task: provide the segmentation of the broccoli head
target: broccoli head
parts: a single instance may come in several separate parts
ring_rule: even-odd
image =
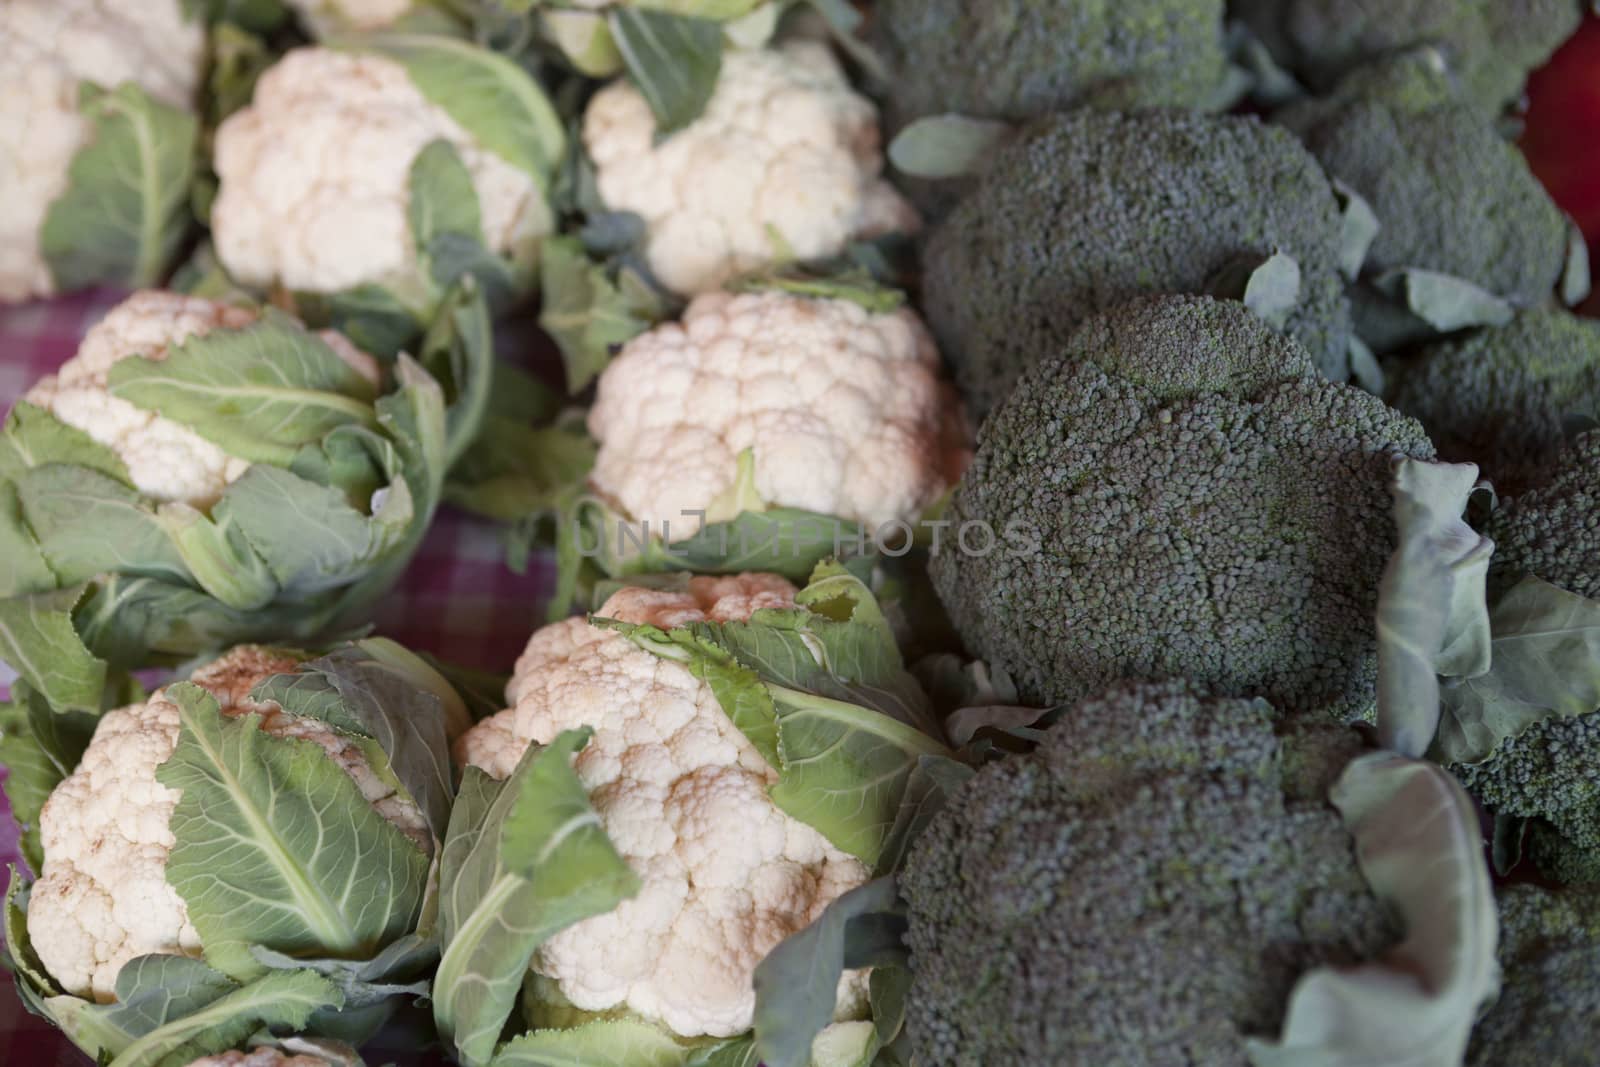
[[[1552,879],[1569,884],[1600,882],[1600,711],[1585,715],[1541,719],[1502,743],[1484,762],[1454,768],[1463,785],[1499,814],[1528,819],[1527,851],[1535,866]],[[1600,430],[1581,435],[1562,455],[1543,484],[1508,500],[1491,517],[1487,531],[1496,544],[1490,572],[1491,590],[1502,591],[1529,574],[1583,597],[1600,597]]]
[[[1296,259],[1301,271],[1300,300],[1287,319],[1286,331],[1304,344],[1325,374],[1340,381],[1347,377],[1349,317],[1339,270],[1341,219],[1331,186],[1315,161],[1290,134],[1250,118],[1210,116],[1176,111],[1129,113],[1082,110],[1039,120],[1001,151],[970,193],[931,234],[925,256],[925,303],[929,318],[974,413],[981,416],[1004,396],[1027,363],[1058,350],[1077,324],[1093,312],[1151,292],[1206,292],[1216,273],[1245,260],[1283,252]]]
[[[1532,173],[1520,152],[1500,136],[1489,117],[1458,94],[1447,75],[1428,55],[1409,55],[1351,73],[1329,97],[1300,102],[1282,110],[1273,118],[1298,134],[1331,176],[1346,183],[1369,202],[1382,225],[1368,252],[1365,270],[1375,276],[1397,268],[1422,268],[1462,278],[1523,308],[1545,302],[1563,273],[1568,251],[1568,222]]]
[[[1381,57],[1428,44],[1439,49],[1468,96],[1482,109],[1496,111],[1519,95],[1529,72],[1538,67],[1578,28],[1583,9],[1578,0],[1411,0],[1401,3],[1352,3],[1348,0],[1231,0],[1230,13],[1250,27],[1281,62],[1318,91],[1328,91],[1346,72]]]
[[[1391,404],[1423,422],[1444,460],[1476,463],[1503,491],[1530,483],[1553,466],[1573,422],[1600,420],[1600,324],[1550,306],[1524,312],[1506,326],[1479,330],[1463,339],[1439,342],[1393,368]]]
[[[1222,39],[1224,0],[994,0],[976,5],[968,0],[882,0],[874,6],[874,43],[892,71],[885,103],[891,129],[896,129],[920,117],[947,112],[1020,121],[1089,101],[1105,107],[1196,106],[1221,88],[1227,68]]]
[[[1496,547],[1491,562],[1491,581],[1496,591],[1506,588],[1525,575],[1535,576],[1582,597],[1600,598],[1600,430],[1591,430],[1578,436],[1561,452],[1536,485],[1504,501],[1491,517],[1488,532]]]
[[[1392,453],[1430,459],[1434,452],[1420,425],[1356,388],[1318,377],[1307,353],[1236,302],[1189,296],[1143,298],[1091,318],[1049,359],[1036,364],[982,427],[974,460],[955,493],[947,518],[996,532],[992,551],[936,551],[930,563],[934,584],[969,650],[1009,672],[1026,701],[1047,705],[1080,699],[1121,678],[1188,677],[1230,696],[1262,696],[1283,707],[1326,710],[1342,718],[1369,712],[1376,675],[1375,592],[1393,542],[1387,487]],[[984,547],[973,533],[963,543]]]
[[[1506,887],[1499,893],[1501,992],[1477,1025],[1467,1056],[1468,1067],[1592,1067],[1600,1044],[1600,886],[1554,891],[1525,884]]]
[[[1276,1034],[1296,979],[1311,967],[1370,959],[1398,938],[1398,930],[1357,869],[1351,838],[1326,800],[1327,789],[1364,746],[1355,731],[1329,723],[1297,721],[1291,729],[1262,701],[1205,697],[1186,683],[1120,685],[1069,710],[1033,753],[989,764],[954,794],[916,842],[900,880],[908,908],[913,985],[906,1028],[918,1063],[1085,1066],[1245,1065],[1243,1036]]]

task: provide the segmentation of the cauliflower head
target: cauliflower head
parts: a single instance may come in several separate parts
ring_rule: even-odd
[[[865,523],[875,529],[897,519],[912,519],[954,482],[966,461],[967,427],[956,392],[940,378],[938,352],[918,317],[909,309],[874,314],[845,299],[819,300],[777,292],[734,294],[716,291],[694,299],[680,323],[663,325],[630,341],[602,374],[587,425],[600,446],[590,485],[656,534],[691,536],[703,520],[685,512],[706,510],[705,523],[734,517],[718,513],[718,499],[728,497],[740,476],[740,455],[748,450],[753,458],[755,494],[767,505],[795,508]]]
[[[1434,452],[1420,425],[1360,389],[1321,379],[1306,352],[1237,302],[1171,295],[1143,299],[1094,316],[1051,358],[1035,364],[980,430],[977,452],[945,515],[954,523],[985,523],[997,538],[991,552],[938,552],[929,564],[932,581],[969,650],[1013,677],[1025,702],[1046,705],[1079,700],[1121,679],[1185,677],[1230,696],[1261,696],[1284,708],[1323,709],[1341,719],[1370,713],[1378,660],[1374,627],[1378,582],[1394,544],[1387,489],[1391,455],[1431,458]]]
[[[580,616],[544,627],[532,637],[507,690],[511,707],[480,723],[457,742],[457,760],[508,778],[529,744],[547,744],[564,730],[587,726],[595,731],[574,766],[611,840],[643,882],[639,894],[609,913],[580,922],[541,945],[532,969],[556,982],[562,995],[581,1010],[598,1011],[621,1006],[685,1036],[732,1036],[750,1028],[754,1006],[752,972],[770,949],[814,920],[833,899],[867,880],[865,865],[833,847],[817,831],[779,810],[766,794],[777,775],[723,712],[711,689],[679,664],[659,659],[618,634],[596,628]],[[758,609],[792,606],[795,588],[777,575],[691,578],[687,593],[628,588],[611,596],[598,615],[667,628],[703,621],[742,620]],[[846,1011],[859,1002],[864,975],[847,973],[839,994]]]
[[[988,1067],[1205,1064],[1209,1067],[1246,1067],[1243,1037],[1277,1030],[1298,976],[1321,964],[1347,964],[1370,958],[1398,938],[1392,920],[1361,874],[1351,837],[1326,799],[1328,788],[1364,745],[1355,730],[1280,717],[1264,701],[1208,697],[1183,681],[1159,685],[1122,684],[1073,706],[1032,753],[989,763],[948,800],[913,845],[899,884],[908,906],[912,977],[907,1030],[916,1061],[933,1065],[982,1064]]]
[[[115,307],[86,334],[76,354],[55,373],[38,381],[23,398],[112,450],[123,461],[136,488],[157,501],[178,501],[204,509],[249,468],[249,463],[228,453],[187,427],[109,393],[107,377],[112,364],[135,355],[160,361],[171,347],[214,330],[243,328],[258,319],[257,311],[168,291],[139,291]],[[333,330],[318,334],[353,369],[376,385],[380,374],[376,361]]]
[[[0,6],[0,188],[5,191],[0,200],[0,302],[51,296],[57,285],[40,247],[40,230],[51,205],[67,187],[70,165],[92,136],[92,124],[78,110],[80,84],[87,81],[109,89],[128,82],[139,86],[156,99],[176,107],[190,109],[206,60],[204,27],[185,18],[179,0],[10,0]]]
[[[851,88],[840,65],[823,44],[800,41],[769,50],[728,51],[713,95],[700,118],[657,144],[656,121],[644,96],[627,81],[618,81],[596,93],[584,114],[582,139],[595,168],[599,195],[610,210],[637,213],[647,226],[647,261],[658,282],[686,297],[709,291],[732,277],[779,261],[820,259],[841,252],[852,239],[916,228],[916,213],[881,177],[883,161],[875,107]]]
[[[181,794],[157,781],[157,769],[175,752],[180,732],[180,709],[158,689],[146,702],[106,712],[77,768],[53,790],[39,819],[45,862],[33,890],[27,915],[27,933],[45,969],[67,993],[104,1002],[113,1000],[116,976],[130,959],[155,952],[199,957],[203,947],[182,898],[166,879],[167,859],[176,842],[168,824]],[[249,692],[267,677],[294,671],[300,661],[286,652],[259,646],[241,646],[193,673],[191,680],[212,693],[225,715],[261,714],[264,733],[313,741],[350,776],[376,811],[425,850],[433,847],[426,821],[414,801],[371,768],[356,737],[339,733],[319,720],[287,714],[276,705],[251,702]]]
[[[419,264],[408,218],[410,168],[420,151],[441,138],[453,146],[471,176],[487,246],[495,253],[526,257],[548,230],[551,216],[536,179],[481,144],[440,107],[425,98],[401,63],[381,56],[313,47],[294,50],[260,77],[251,104],[228,118],[217,131],[214,164],[220,184],[211,217],[216,254],[233,277],[246,285],[325,293],[376,283],[402,294],[419,288]]]
[[[1348,377],[1349,311],[1339,270],[1340,216],[1331,185],[1314,158],[1289,134],[1251,118],[1210,116],[1179,111],[1116,112],[1077,110],[1040,119],[999,152],[971,192],[931,234],[926,248],[924,301],[930,323],[975,416],[981,418],[999,402],[1029,362],[1052,355],[1085,317],[1140,295],[1159,292],[1205,292],[1216,273],[1245,259],[1262,260],[1280,250],[1296,259],[1301,272],[1300,299],[1288,318],[1284,330],[1303,344],[1324,374],[1340,382]]]

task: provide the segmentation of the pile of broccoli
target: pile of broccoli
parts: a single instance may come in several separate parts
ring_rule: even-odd
[[[918,1063],[987,1065],[1246,1064],[1243,1037],[1275,1033],[1296,979],[1316,964],[1347,964],[1370,958],[1397,940],[1394,919],[1368,888],[1357,866],[1350,836],[1326,801],[1329,787],[1364,744],[1351,728],[1279,715],[1263,701],[1206,697],[1184,683],[1121,686],[1073,706],[1033,752],[984,767],[936,817],[915,845],[900,882],[908,907],[913,985],[907,1027]]]
[[[925,303],[931,324],[976,417],[1000,403],[1026,365],[1057,352],[1084,317],[1147,293],[1208,291],[1217,274],[1230,267],[1281,252],[1298,261],[1301,297],[1284,324],[1327,376],[1340,380],[1348,376],[1349,315],[1340,274],[1341,220],[1332,187],[1314,158],[1288,132],[1251,118],[1208,116],[1177,111],[1107,112],[1082,110],[1055,114],[1028,127],[984,172],[977,186],[930,236],[925,255]]]
[[[1048,704],[1077,701],[1124,677],[1190,678],[1231,696],[1261,696],[1285,706],[1361,717],[1371,705],[1376,663],[1372,624],[1378,581],[1393,543],[1386,486],[1391,455],[1431,458],[1434,452],[1419,424],[1355,387],[1331,383],[1318,376],[1309,353],[1236,301],[1177,296],[1138,299],[1091,317],[1033,368],[983,426],[974,462],[952,500],[949,518],[1011,534],[987,554],[944,552],[930,561],[933,581],[970,651],[1010,672],[1025,699]]]

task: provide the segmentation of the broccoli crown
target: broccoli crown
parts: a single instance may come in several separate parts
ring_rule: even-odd
[[[1355,731],[1329,723],[1299,723],[1293,733],[1277,734],[1274,710],[1262,701],[1204,697],[1187,683],[1123,684],[1070,710],[1032,753],[989,764],[956,793],[917,840],[900,880],[908,907],[913,987],[907,1024],[916,1061],[933,1065],[1244,1065],[1243,1035],[1276,1035],[1295,979],[1316,964],[1347,964],[1380,953],[1398,933],[1358,870],[1350,837],[1326,801],[1325,790],[1363,746]]]
[[[1352,4],[1349,0],[1231,0],[1230,13],[1254,30],[1279,60],[1320,92],[1330,89],[1347,72],[1370,61],[1411,48],[1430,45],[1439,50],[1462,85],[1464,93],[1480,107],[1494,112],[1519,95],[1529,72],[1538,67],[1577,29],[1583,12],[1576,0],[1409,0],[1405,2]]]
[[[1368,712],[1377,670],[1373,623],[1378,582],[1393,542],[1387,487],[1392,453],[1430,459],[1434,451],[1419,425],[1361,390],[1317,377],[1306,353],[1238,303],[1201,297],[1144,298],[1092,318],[1050,359],[1036,364],[982,427],[974,460],[954,496],[949,517],[955,524],[984,523],[997,535],[992,552],[941,551],[930,560],[933,582],[969,650],[1010,672],[1027,702],[1062,703],[1080,699],[1121,678],[1188,677],[1233,696],[1260,696],[1297,711],[1323,708],[1343,718]]]
[[[1506,588],[1525,575],[1533,575],[1582,597],[1600,598],[1600,431],[1592,430],[1578,436],[1559,454],[1539,484],[1507,500],[1492,514],[1487,531],[1496,545],[1491,564],[1491,583],[1496,592]]]
[[[1215,273],[1242,260],[1284,252],[1296,258],[1302,273],[1301,298],[1285,329],[1305,344],[1324,373],[1338,380],[1347,378],[1349,314],[1338,269],[1340,217],[1330,184],[1314,160],[1291,135],[1250,118],[1219,117],[1172,111],[1134,113],[1078,111],[1042,119],[999,153],[973,190],[931,235],[925,255],[925,308],[971,407],[980,417],[1003,397],[1027,363],[1056,351],[1085,316],[1145,293],[1204,292]]]
[[[1369,202],[1382,225],[1369,251],[1366,269],[1376,275],[1395,268],[1418,267],[1461,277],[1522,307],[1542,303],[1553,290],[1565,267],[1568,233],[1566,219],[1533,175],[1519,151],[1495,130],[1491,118],[1459,96],[1447,75],[1424,57],[1407,56],[1353,73],[1328,97],[1300,102],[1281,111],[1274,119],[1299,134],[1330,175],[1346,182]]]
[[[1553,891],[1527,884],[1506,887],[1499,894],[1501,986],[1499,997],[1477,1024],[1467,1056],[1468,1067],[1593,1067],[1600,1042],[1600,886]]]
[[[891,129],[921,117],[946,112],[1017,121],[1087,102],[1106,107],[1196,106],[1222,86],[1227,66],[1222,43],[1223,0],[1001,0],[977,4],[966,0],[882,0],[874,6],[874,43],[893,71],[885,101]]]
[[[1600,420],[1600,324],[1551,306],[1524,312],[1506,326],[1481,330],[1459,340],[1440,342],[1397,366],[1392,381],[1391,404],[1422,422],[1445,460],[1476,462],[1501,490],[1535,481],[1557,461],[1568,429],[1575,419]]]

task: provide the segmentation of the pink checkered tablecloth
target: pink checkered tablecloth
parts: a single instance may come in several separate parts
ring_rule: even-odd
[[[441,512],[413,562],[396,589],[379,605],[375,620],[377,631],[415,649],[429,652],[465,667],[508,672],[533,629],[541,622],[554,580],[549,559],[537,557],[524,576],[506,569],[501,534],[494,526],[447,508]],[[0,309],[0,412],[6,412],[35,379],[50,372],[73,354],[81,337],[123,294],[113,291],[99,291],[53,301]],[[91,1062],[42,1020],[25,1013],[7,976],[0,976],[0,1064],[4,1067],[80,1067]],[[446,1062],[437,1053],[418,1049],[415,1040],[384,1035],[367,1049],[370,1064],[394,1063],[399,1067],[429,1067]],[[528,347],[528,333],[514,329],[505,333],[503,343]],[[0,828],[0,854],[11,854],[5,828]],[[0,664],[0,696],[10,680]],[[526,359],[526,351],[504,354]]]

